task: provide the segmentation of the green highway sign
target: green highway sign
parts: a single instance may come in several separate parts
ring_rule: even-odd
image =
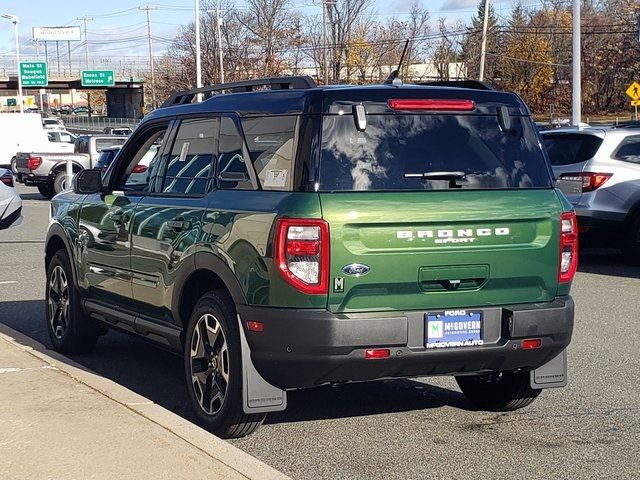
[[[8,98],[7,101],[7,106],[9,107],[13,107],[17,106],[17,99],[13,98]]]
[[[81,86],[93,86],[97,87],[104,86],[113,86],[115,83],[115,75],[113,70],[85,70],[81,72]]]
[[[48,74],[46,62],[20,62],[20,72],[21,82],[23,87],[43,87],[48,85]]]

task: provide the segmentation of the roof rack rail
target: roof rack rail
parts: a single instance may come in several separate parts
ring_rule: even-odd
[[[451,87],[472,89],[481,90],[493,90],[495,89],[488,84],[477,80],[452,80],[448,81],[436,81],[420,82],[416,85],[431,86],[436,86]]]
[[[271,77],[212,85],[180,92],[173,93],[170,98],[163,103],[161,107],[166,107],[186,104],[191,103],[197,94],[204,94],[230,90],[232,93],[247,92],[254,91],[254,87],[268,87],[272,90],[293,89],[308,89],[318,86],[310,76],[285,76],[283,77]]]

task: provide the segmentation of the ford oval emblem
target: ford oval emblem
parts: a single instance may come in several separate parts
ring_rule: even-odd
[[[353,263],[343,267],[342,272],[346,275],[357,277],[363,276],[367,274],[370,270],[369,266],[363,264]]]

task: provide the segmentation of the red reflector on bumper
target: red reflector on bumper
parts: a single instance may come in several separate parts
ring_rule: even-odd
[[[249,331],[258,332],[263,332],[264,328],[264,326],[262,322],[254,321],[247,321],[247,327]]]
[[[365,351],[365,358],[368,359],[375,359],[388,358],[390,355],[390,350],[388,349],[368,349],[366,350]]]
[[[531,350],[536,349],[541,347],[542,341],[541,339],[526,339],[521,342],[521,348],[524,350]]]

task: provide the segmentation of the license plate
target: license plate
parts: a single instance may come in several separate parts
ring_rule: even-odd
[[[461,347],[478,346],[484,344],[481,337],[482,323],[482,312],[461,310],[455,310],[436,313],[426,313],[425,318],[426,348],[442,348]]]

